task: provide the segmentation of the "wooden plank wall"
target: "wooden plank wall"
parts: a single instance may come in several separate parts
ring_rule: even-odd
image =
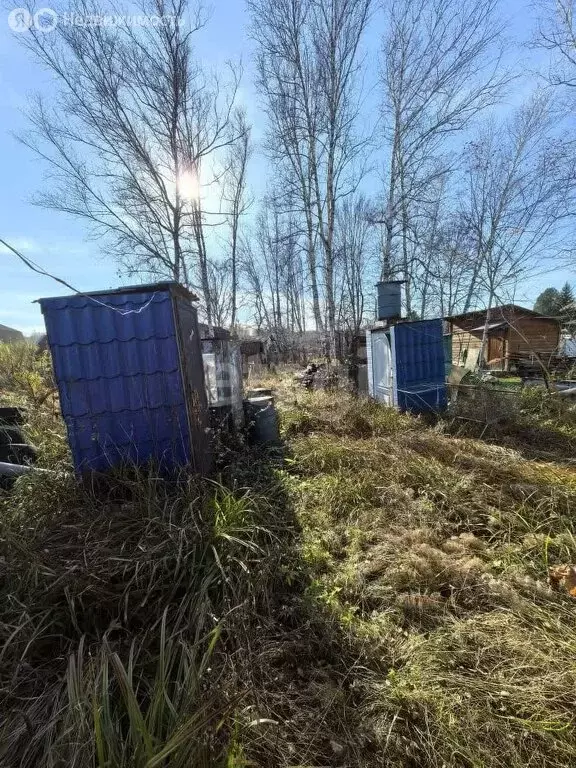
[[[540,318],[526,318],[519,320],[512,320],[512,325],[509,329],[507,355],[510,360],[523,359],[531,359],[535,353],[542,357],[546,357],[557,353],[559,344],[560,328],[556,321]]]
[[[491,335],[503,336],[506,340],[506,358],[511,361],[521,359],[535,359],[534,352],[543,358],[555,354],[558,348],[560,333],[559,323],[552,319],[529,317],[517,317],[511,316],[509,320],[512,326],[493,331]],[[454,365],[462,365],[468,368],[475,368],[481,346],[482,332],[470,333],[470,329],[479,327],[484,319],[477,317],[464,319],[452,324],[452,348]]]

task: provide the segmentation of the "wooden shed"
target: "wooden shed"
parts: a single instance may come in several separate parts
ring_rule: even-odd
[[[495,370],[512,370],[519,364],[535,362],[539,356],[543,361],[558,353],[560,337],[560,322],[557,318],[544,316],[532,310],[513,304],[492,307],[489,314],[487,342],[482,366]],[[472,369],[477,366],[488,310],[480,310],[452,316],[446,318],[448,333],[452,334],[452,364]]]
[[[252,375],[261,373],[266,360],[266,355],[265,342],[259,339],[252,338],[241,340],[240,347],[242,362],[242,369],[244,378],[248,378]]]

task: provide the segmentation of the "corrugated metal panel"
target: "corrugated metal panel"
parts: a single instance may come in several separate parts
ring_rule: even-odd
[[[66,423],[75,466],[78,471],[92,470],[101,471],[122,462],[141,464],[155,459],[167,470],[191,462],[190,430],[183,384],[171,289],[168,284],[118,292],[40,300],[59,389],[62,413]]]
[[[397,404],[400,409],[418,412],[443,409],[447,403],[445,376],[445,364],[442,321],[438,319],[403,323],[399,323],[391,328],[391,333],[395,362],[395,389],[397,393]]]

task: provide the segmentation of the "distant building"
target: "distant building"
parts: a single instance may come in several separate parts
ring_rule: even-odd
[[[242,339],[240,343],[240,347],[242,363],[242,371],[245,378],[261,372],[266,361],[265,341],[253,338],[251,339]]]
[[[0,342],[4,342],[8,343],[24,341],[25,339],[24,334],[17,330],[4,325],[0,324]]]
[[[496,370],[509,370],[521,362],[534,361],[539,356],[545,363],[547,358],[558,354],[560,338],[560,323],[557,318],[544,316],[537,312],[517,305],[509,304],[491,308],[487,329],[487,341],[481,366]],[[454,365],[474,369],[478,364],[487,315],[487,310],[480,310],[452,316],[446,318],[447,330],[452,336],[452,361]]]

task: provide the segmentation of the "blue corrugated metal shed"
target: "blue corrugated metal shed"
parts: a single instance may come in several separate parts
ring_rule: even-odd
[[[397,404],[400,409],[421,412],[433,410],[440,410],[446,407],[447,401],[445,377],[445,364],[442,319],[399,323],[391,328],[395,363],[395,379],[394,386]]]
[[[446,407],[447,399],[442,320],[426,320],[422,321],[402,322],[388,327],[376,328],[367,331],[367,347],[369,372],[370,394],[378,400],[397,407],[401,410],[408,410],[414,412],[437,411]],[[388,339],[388,343],[383,343],[383,338]]]
[[[205,443],[206,405],[201,354],[195,309],[190,304],[190,294],[175,283],[160,283],[86,295],[40,299],[59,392],[62,413],[66,424],[75,467],[80,472],[88,470],[102,471],[120,463],[143,464],[152,460],[168,471],[189,463],[200,471],[205,468],[204,458],[209,452]]]

